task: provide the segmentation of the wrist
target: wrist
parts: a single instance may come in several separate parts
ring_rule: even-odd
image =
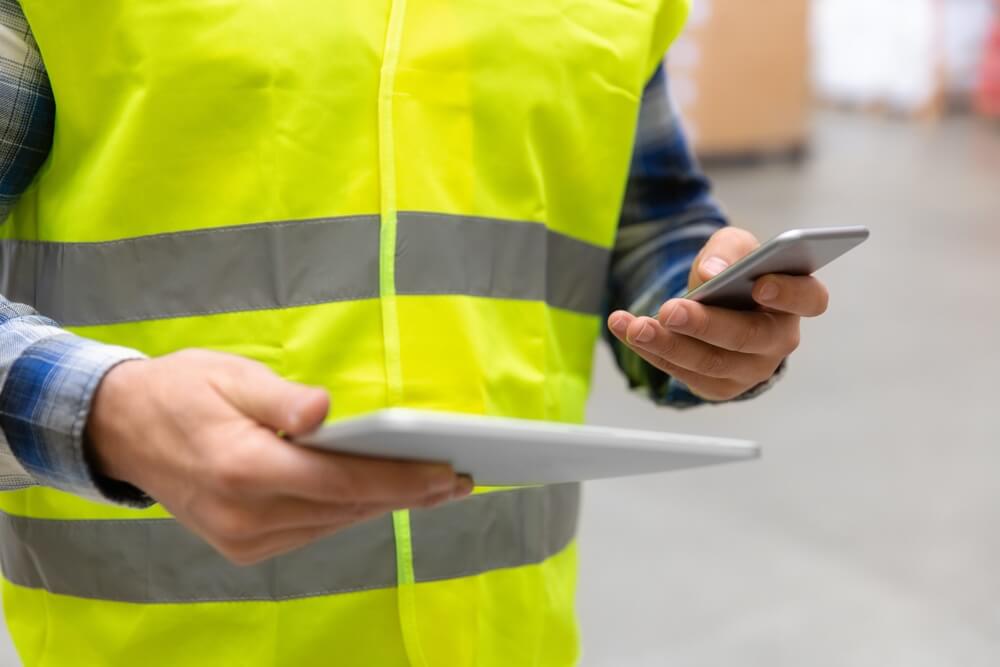
[[[84,432],[84,439],[88,458],[94,474],[118,481],[134,483],[130,477],[127,451],[122,445],[130,440],[129,433],[131,426],[142,419],[135,413],[135,397],[143,393],[144,374],[148,359],[131,359],[118,364],[111,368],[101,380],[94,395]]]

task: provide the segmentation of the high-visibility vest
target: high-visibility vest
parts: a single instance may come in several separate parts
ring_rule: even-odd
[[[582,421],[605,284],[644,85],[684,21],[688,0],[364,0],[99,0],[21,0],[52,81],[58,116],[51,156],[0,232],[4,249],[2,290],[90,338],[161,355],[187,346],[221,350],[261,361],[285,378],[328,388],[335,418],[396,406],[573,422]],[[439,509],[398,513],[354,527],[292,554],[250,568],[233,567],[156,506],[145,511],[102,505],[39,486],[0,494],[4,608],[14,641],[26,665],[364,665],[368,666],[569,665],[578,653],[574,603],[578,487],[570,485],[484,493]]]

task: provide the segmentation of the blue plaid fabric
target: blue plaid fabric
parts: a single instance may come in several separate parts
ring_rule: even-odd
[[[629,179],[609,275],[606,315],[620,308],[639,315],[655,315],[665,301],[686,293],[689,274],[695,257],[713,233],[727,224],[725,217],[711,196],[709,181],[700,170],[687,142],[679,116],[670,99],[666,74],[661,66],[647,85],[643,98]],[[682,383],[649,364],[605,330],[605,336],[613,350],[617,361],[632,388],[646,392],[658,404],[684,408],[704,403]]]
[[[125,488],[94,477],[86,460],[82,444],[85,424],[96,387],[107,371],[121,361],[142,356],[134,351],[101,344],[71,335],[60,329],[52,322],[32,313],[29,308],[0,300],[0,369],[7,370],[0,389],[0,440],[6,459],[5,473],[0,479],[0,488],[17,488],[36,482],[87,497],[145,505],[148,501],[138,492],[121,493]],[[21,468],[12,467],[11,454]],[[23,470],[28,478],[18,474]]]
[[[4,38],[0,42],[0,220],[28,185],[47,156],[52,142],[54,118],[54,107],[51,89],[37,48],[23,13],[17,0],[0,0],[0,34]]]
[[[139,505],[150,502],[138,492],[94,477],[84,456],[83,433],[95,389],[108,370],[121,361],[142,356],[135,351],[100,344],[71,335],[27,306],[8,302],[0,294],[0,489],[41,483],[87,497]],[[610,269],[606,303],[608,312],[621,308],[638,313],[654,313],[665,300],[683,293],[694,257],[712,233],[727,223],[711,197],[709,184],[692,157],[668,93],[666,78],[662,69],[655,74],[644,93],[633,160],[617,240]],[[17,0],[0,1],[0,221],[27,186],[50,150],[55,110],[45,70]],[[609,335],[617,359],[631,386],[647,391],[655,402],[683,407],[701,402],[682,385],[653,368]]]

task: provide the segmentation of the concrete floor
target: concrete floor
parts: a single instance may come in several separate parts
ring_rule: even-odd
[[[995,344],[1000,332],[1000,128],[957,119],[926,127],[854,116],[824,115],[818,119],[814,158],[799,170],[785,165],[715,172],[719,194],[737,223],[765,237],[789,227],[863,223],[873,228],[872,241],[822,272],[834,299],[829,315],[806,324],[803,347],[793,359],[787,378],[769,395],[750,403],[678,413],[654,408],[626,392],[605,351],[598,354],[591,422],[755,438],[765,445],[765,458],[757,463],[589,485],[582,529],[580,606],[584,633],[584,667],[953,667],[1000,665],[1000,358]],[[10,648],[0,644],[0,666],[18,664]]]
[[[581,604],[586,666],[760,667],[966,667],[1000,665],[1000,302],[1000,128],[957,119],[926,127],[845,115],[823,115],[817,124],[814,159],[801,169],[780,166],[715,172],[718,193],[736,223],[766,238],[785,228],[860,223],[872,227],[871,241],[822,272],[834,298],[828,316],[805,324],[802,349],[793,357],[787,378],[770,394],[754,402],[682,413],[656,410],[637,397],[624,397],[608,354],[599,355],[591,422],[755,438],[765,445],[765,458],[758,463],[589,485],[583,524]]]

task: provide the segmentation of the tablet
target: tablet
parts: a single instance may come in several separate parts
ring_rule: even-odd
[[[758,458],[760,451],[757,444],[743,440],[582,425],[393,408],[331,423],[311,435],[296,439],[299,444],[348,454],[391,459],[450,463],[457,472],[471,475],[477,484],[487,486],[553,484],[648,474]]]

